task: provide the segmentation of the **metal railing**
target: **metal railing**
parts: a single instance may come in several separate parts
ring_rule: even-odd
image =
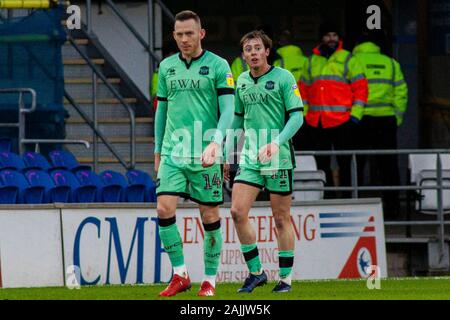
[[[98,166],[98,139],[99,137],[108,149],[126,169],[131,169],[135,167],[136,163],[136,123],[134,109],[129,106],[124,99],[110,83],[108,80],[87,55],[83,52],[69,33],[68,40],[92,70],[92,92],[93,120],[80,108],[72,97],[65,90],[65,97],[71,104],[93,131],[93,159],[94,171]],[[98,127],[97,110],[97,78],[100,78],[108,89],[119,101],[129,114],[130,122],[130,162],[128,165],[126,162],[112,145],[101,132]],[[154,37],[153,32],[155,28],[154,13],[154,4],[157,3],[160,7],[165,16],[174,21],[174,16],[161,0],[148,0],[147,10],[148,16],[148,42],[146,42],[136,29],[119,9],[113,1],[109,0],[103,1],[110,7],[112,11],[120,20],[148,53],[149,55],[149,75],[152,76],[156,63],[160,63],[160,59],[154,51]],[[86,22],[84,26],[86,35],[89,39],[93,36],[92,11],[92,0],[86,0]]]
[[[161,0],[147,0],[147,10],[148,42],[145,40],[112,0],[105,0],[104,2],[120,20],[126,27],[149,55],[149,73],[150,77],[154,73],[155,67],[162,59],[154,52],[154,37],[155,23],[154,14],[155,2],[160,7],[163,14],[167,18],[173,23],[176,20],[173,14]],[[86,28],[88,33],[92,32],[92,0],[86,0]],[[150,78],[150,89],[152,84]]]
[[[62,140],[58,139],[23,139],[22,142],[24,144],[34,144],[35,146],[35,152],[38,153],[40,152],[40,145],[43,144],[77,144],[84,145],[88,150],[90,147],[90,145],[88,141],[82,140],[76,140],[66,139]]]
[[[125,102],[123,98],[114,88],[107,79],[84,52],[80,48],[69,34],[68,36],[68,40],[81,56],[85,60],[92,70],[93,86],[93,95],[94,121],[86,114],[65,89],[64,91],[64,95],[69,102],[80,115],[89,127],[93,130],[94,136],[93,143],[94,147],[93,154],[94,152],[93,160],[94,170],[96,170],[98,165],[98,148],[97,137],[100,138],[105,145],[110,151],[126,169],[131,169],[135,167],[135,121],[134,110]],[[96,117],[97,113],[96,106],[97,94],[96,79],[97,75],[103,81],[108,88],[127,110],[130,116],[130,164],[127,164],[117,151],[101,132],[98,128],[98,125]],[[54,78],[48,71],[45,66],[42,65],[39,60],[29,48],[25,47],[24,48],[36,64],[50,79]],[[21,127],[17,124],[5,124],[0,126],[1,127]],[[19,128],[19,135],[22,139],[19,137],[19,141],[23,140],[25,130],[21,133]],[[0,14],[0,21],[6,21],[9,19]],[[24,150],[23,144],[20,144],[19,149]],[[69,140],[57,140],[62,143]],[[79,140],[70,140],[77,144]],[[85,144],[85,140],[80,144]],[[88,12],[88,17],[90,16],[90,12]],[[40,143],[46,143],[41,141]]]
[[[28,113],[34,112],[36,108],[36,92],[30,88],[20,89],[22,88],[15,88],[11,89],[0,89],[0,93],[19,93],[19,123],[8,123],[0,124],[0,127],[17,127],[19,132],[18,134],[19,152],[22,154],[25,149],[25,144],[35,144],[35,151],[38,152],[40,144],[79,144],[84,145],[87,149],[91,147],[88,142],[84,140],[58,139],[26,139],[25,136],[26,129],[25,114]],[[22,45],[24,49],[30,56],[33,61],[48,78],[56,81],[54,77],[40,61],[38,57],[27,47]],[[22,94],[28,92],[32,95],[31,109],[24,108]],[[8,19],[4,17],[0,13],[0,21],[7,21]],[[66,99],[69,95],[65,91]],[[12,13],[9,9],[8,14]],[[22,92],[18,91],[22,90]]]
[[[23,154],[26,144],[36,144],[35,152],[39,152],[39,144],[80,144],[85,145],[86,148],[89,148],[89,142],[82,140],[58,139],[26,139],[26,114],[36,111],[37,105],[37,95],[34,89],[30,88],[5,88],[0,90],[0,94],[19,94],[18,103],[18,122],[14,123],[0,123],[0,127],[6,128],[9,127],[18,128],[18,138],[19,154]],[[24,98],[23,99],[24,94],[31,94],[31,107],[26,109],[25,105]]]
[[[25,138],[25,116],[27,113],[31,113],[35,111],[37,102],[36,97],[36,92],[31,88],[6,88],[4,89],[0,89],[0,93],[7,94],[15,93],[19,95],[18,102],[18,122],[14,123],[1,123],[0,126],[5,128],[8,127],[18,128],[18,133],[19,153],[22,154],[24,150],[24,146],[23,141]],[[23,97],[24,94],[31,94],[31,107],[26,109],[25,104]]]
[[[440,255],[442,260],[445,254],[445,225],[450,225],[450,221],[445,221],[444,216],[445,212],[443,199],[443,191],[450,189],[450,186],[443,186],[443,171],[441,154],[450,154],[450,149],[405,149],[401,150],[351,150],[329,151],[301,151],[295,152],[296,156],[308,155],[317,156],[351,156],[351,186],[327,187],[307,187],[293,190],[295,191],[352,191],[352,198],[359,198],[359,191],[403,191],[436,190],[437,211],[436,209],[437,221],[388,221],[383,224],[390,226],[418,226],[423,225],[434,226],[438,226],[438,238],[440,245]],[[358,165],[357,156],[363,155],[367,156],[394,155],[410,155],[413,154],[431,154],[436,155],[436,186],[414,186],[410,185],[392,186],[358,186]]]
[[[66,98],[89,126],[90,126],[94,133],[94,138],[93,142],[94,148],[94,169],[96,169],[98,165],[98,147],[97,138],[100,138],[108,149],[119,161],[125,169],[131,169],[135,167],[136,161],[136,122],[134,109],[128,104],[117,90],[111,84],[106,77],[85,53],[80,48],[73,37],[68,33],[67,39],[92,70],[92,95],[94,120],[92,121],[89,117],[79,106],[66,90],[64,94]],[[100,78],[108,89],[126,110],[128,113],[130,121],[130,162],[128,165],[126,162],[105,136],[98,128],[97,109],[97,77]]]
[[[94,170],[96,170],[98,163],[98,139],[99,137],[108,149],[126,169],[131,169],[135,167],[136,163],[136,138],[135,133],[136,129],[135,116],[134,110],[128,105],[124,99],[110,83],[100,70],[95,65],[87,55],[83,52],[69,33],[68,39],[71,44],[92,70],[92,93],[93,115],[93,122],[89,117],[76,103],[74,99],[65,90],[65,96],[74,108],[91,128],[93,131],[93,158]],[[130,162],[128,165],[114,147],[99,130],[97,118],[97,78],[101,79],[108,89],[128,112],[130,119]],[[148,53],[149,55],[149,75],[153,75],[154,66],[161,61],[153,49],[154,40],[153,31],[155,27],[154,20],[154,7],[155,1],[161,8],[163,13],[174,22],[174,16],[162,1],[156,1],[148,0],[148,43],[144,39],[116,5],[113,1],[109,0],[103,1],[110,7],[112,11],[120,20]],[[86,15],[85,32],[88,38],[92,37],[93,33],[92,14],[92,0],[86,0]]]

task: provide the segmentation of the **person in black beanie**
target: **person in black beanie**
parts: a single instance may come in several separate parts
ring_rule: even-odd
[[[339,45],[341,39],[339,29],[337,25],[332,22],[325,22],[320,25],[319,30],[319,38],[321,42],[318,48],[324,57],[329,58],[337,49]]]
[[[352,150],[357,147],[355,136],[358,124],[363,115],[364,109],[368,96],[368,82],[364,75],[364,69],[360,62],[348,51],[344,49],[338,26],[332,22],[324,22],[319,29],[320,44],[313,51],[313,55],[309,58],[308,77],[311,81],[302,100],[308,101],[304,103],[305,113],[305,122],[294,139],[296,150]],[[337,156],[337,161],[339,168],[339,181],[335,181],[337,186],[351,186],[351,158],[347,156]],[[316,160],[318,169],[324,171],[326,175],[326,186],[333,186],[333,177],[330,165],[330,156],[317,156]],[[348,197],[352,195],[348,192],[335,194],[327,191],[324,197],[329,198],[333,196]]]

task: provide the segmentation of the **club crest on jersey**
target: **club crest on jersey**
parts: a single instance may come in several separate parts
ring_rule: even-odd
[[[202,66],[201,68],[200,66],[199,74],[202,75],[208,75],[209,73],[209,67],[207,66]]]
[[[275,87],[275,82],[271,81],[267,81],[265,87],[267,90],[273,90]]]

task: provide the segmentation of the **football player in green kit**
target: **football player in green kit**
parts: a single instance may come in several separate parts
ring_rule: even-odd
[[[280,279],[272,292],[291,292],[291,276],[294,259],[294,231],[290,218],[291,199],[295,159],[290,140],[301,126],[303,122],[303,104],[293,75],[287,70],[269,65],[267,60],[272,44],[271,39],[261,31],[254,31],[245,35],[241,40],[241,46],[244,58],[250,69],[239,76],[236,87],[235,106],[235,113],[232,129],[244,128],[245,142],[242,152],[238,171],[233,183],[231,212],[249,273],[243,286],[237,291],[241,293],[251,293],[254,288],[267,283],[267,276],[262,267],[258,252],[255,233],[249,221],[249,212],[261,189],[265,188],[270,194],[271,207],[276,226],[279,254],[279,273]],[[230,150],[233,139],[227,136],[226,155]],[[224,170],[225,179],[229,180],[229,165],[226,163]]]
[[[233,117],[234,99],[234,81],[227,61],[211,52],[202,49],[201,41],[205,36],[205,31],[201,26],[200,18],[193,11],[182,11],[176,15],[173,35],[180,52],[163,60],[160,65],[157,95],[158,103],[155,125],[155,169],[157,173],[157,209],[160,238],[172,264],[174,276],[168,286],[159,296],[173,296],[190,288],[191,283],[184,260],[183,243],[176,222],[176,208],[180,196],[190,199],[198,204],[204,228],[204,270],[205,274],[198,296],[211,296],[215,294],[216,275],[220,260],[222,238],[219,211],[219,205],[223,203],[222,189],[221,148],[226,132],[230,128]]]

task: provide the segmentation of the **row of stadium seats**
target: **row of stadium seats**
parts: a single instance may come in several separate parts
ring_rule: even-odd
[[[408,156],[408,165],[410,176],[410,184],[412,185],[428,187],[436,187],[438,184],[438,175],[436,163],[437,154],[414,154]],[[435,214],[438,208],[437,197],[437,190],[431,189],[418,190],[418,197],[415,203],[415,209],[426,214]],[[450,187],[450,154],[440,154],[441,161],[442,173],[442,185],[447,188]],[[450,213],[450,189],[446,189],[442,191],[443,209],[446,210],[446,213]]]
[[[41,154],[33,152],[25,152],[22,157],[14,153],[8,152],[0,152],[0,204],[32,204],[62,202],[67,203],[116,202],[156,202],[156,185],[148,174],[139,170],[128,170],[125,177],[120,173],[109,170],[104,171],[98,175],[88,166],[80,165],[74,156],[68,151],[55,150],[50,153],[50,162]]]
[[[24,173],[15,170],[7,169],[0,170],[0,204],[36,204],[60,202],[65,203],[121,202],[156,202],[155,185],[148,174],[139,170],[129,170],[126,174],[128,180],[120,173],[109,170],[104,171],[98,175],[94,172],[89,170],[79,170],[75,174],[69,171],[59,169],[53,170],[49,173],[45,171],[33,169],[28,170]]]
[[[74,173],[80,170],[91,170],[90,166],[83,165],[79,164],[74,155],[67,151],[55,150],[49,153],[50,162],[41,154],[29,151],[24,153],[22,157],[12,152],[0,152],[0,169],[13,169],[22,172],[32,169],[37,169],[49,172],[53,170],[60,169],[68,170]]]
[[[316,161],[314,156],[305,155],[301,156],[296,156],[296,166],[294,170],[294,190],[292,196],[294,201],[315,201],[319,200],[324,199],[324,191],[302,191],[302,189],[313,188],[321,188],[325,187],[326,181],[326,176],[324,170],[318,170]]]

